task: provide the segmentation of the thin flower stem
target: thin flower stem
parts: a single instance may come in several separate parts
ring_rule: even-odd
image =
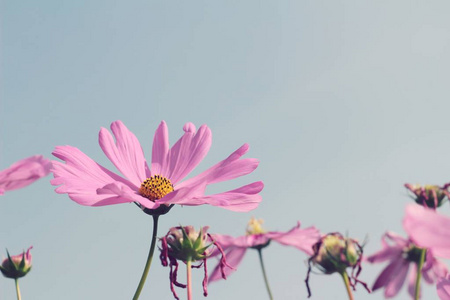
[[[140,281],[134,296],[132,300],[137,300],[139,297],[144,285],[151,265],[156,243],[158,226],[158,221],[159,215],[153,215],[153,228],[152,239],[150,248],[149,253],[145,267]]]
[[[419,262],[417,266],[417,274],[415,286],[415,300],[419,300],[420,298],[420,284],[422,273],[422,269],[425,261],[426,253],[426,249],[422,249],[421,252],[421,254]]]
[[[349,278],[345,270],[341,274],[342,277],[344,281],[346,288],[348,294],[349,300],[354,300],[351,290]]]
[[[267,291],[269,295],[269,299],[272,300],[273,300],[273,298],[268,281],[268,280],[265,269],[262,256],[262,252],[261,249],[256,249],[258,250],[259,258],[261,266],[264,279]]]
[[[192,300],[192,277],[191,272],[192,268],[191,264],[191,260],[189,260],[186,262],[187,276],[187,298],[188,300]]]
[[[21,300],[21,295],[19,287],[18,278],[15,278],[15,284],[17,296],[17,300]]]

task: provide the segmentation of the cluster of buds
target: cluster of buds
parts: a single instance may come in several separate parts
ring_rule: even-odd
[[[450,198],[449,192],[447,190],[450,186],[450,182],[442,187],[435,185],[426,185],[422,186],[418,184],[405,184],[406,188],[413,193],[412,197],[416,203],[425,207],[434,208],[434,209],[442,205],[445,200]]]
[[[308,297],[310,297],[311,293],[309,285],[309,276],[312,269],[312,265],[316,266],[320,271],[326,274],[331,274],[336,272],[342,275],[346,274],[346,269],[351,268],[350,284],[354,290],[356,283],[361,283],[370,293],[370,290],[367,286],[367,284],[359,280],[358,277],[361,271],[361,263],[363,256],[363,247],[355,240],[350,238],[346,238],[339,233],[330,233],[325,235],[312,247],[314,253],[308,261],[309,266],[307,276],[305,280],[308,292]]]
[[[199,268],[203,266],[204,270],[203,288],[204,296],[207,296],[207,289],[208,279],[206,262],[213,252],[217,251],[221,253],[220,266],[222,277],[226,279],[224,268],[227,267],[232,268],[226,262],[224,253],[219,244],[215,242],[211,235],[207,231],[209,227],[206,226],[197,231],[191,226],[180,226],[176,227],[172,227],[166,235],[161,240],[161,249],[160,259],[163,266],[170,266],[170,287],[173,294],[176,299],[179,299],[175,291],[174,285],[185,289],[187,285],[177,282],[178,260],[184,262],[199,262],[199,265],[192,265],[192,268]]]
[[[4,276],[8,278],[17,279],[23,277],[30,271],[32,266],[31,263],[31,257],[30,250],[34,247],[30,246],[26,252],[25,251],[21,254],[11,256],[7,250],[7,255],[8,257],[3,260],[1,265],[0,270]]]

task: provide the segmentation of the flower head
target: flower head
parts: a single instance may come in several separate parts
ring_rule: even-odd
[[[417,265],[420,259],[421,249],[410,239],[406,239],[392,232],[387,232],[382,238],[382,249],[376,253],[368,257],[367,260],[372,263],[378,263],[388,261],[389,263],[380,274],[376,280],[372,288],[373,291],[384,287],[384,297],[391,298],[396,296],[405,282],[407,275],[409,278],[408,287],[408,291],[413,299],[415,296],[415,282],[417,275]],[[434,257],[431,251],[427,251],[424,265],[421,272],[425,281],[431,284],[435,282],[437,278],[441,277],[447,273],[446,267]],[[409,272],[411,264],[413,266]]]
[[[3,195],[5,191],[13,190],[21,188],[26,186],[32,183],[38,179],[47,175],[50,171],[51,165],[50,161],[44,158],[40,155],[35,155],[19,161],[15,163],[8,168],[4,170],[0,171],[0,195]]]
[[[203,284],[204,296],[207,296],[207,285],[208,281],[206,261],[211,255],[214,250],[215,250],[222,254],[220,261],[220,267],[222,275],[225,279],[225,267],[231,268],[227,263],[221,246],[207,233],[208,227],[206,226],[197,231],[191,226],[180,226],[171,228],[167,234],[161,240],[161,252],[160,257],[162,265],[170,267],[170,284],[171,290],[175,298],[179,299],[175,291],[174,286],[186,288],[186,284],[182,284],[177,281],[178,261],[181,261],[185,263],[188,261],[195,262],[200,262],[200,264],[195,266],[193,264],[192,268],[197,268],[204,267],[204,277]]]
[[[252,218],[247,226],[246,235],[235,238],[228,235],[213,234],[213,238],[220,244],[224,251],[228,262],[234,269],[226,269],[225,273],[227,276],[236,269],[244,257],[248,248],[260,250],[263,248],[268,246],[271,241],[277,242],[283,245],[292,246],[310,255],[313,254],[312,245],[315,244],[320,237],[319,231],[314,227],[309,227],[305,229],[300,229],[300,222],[290,230],[286,232],[280,232],[276,231],[266,232],[262,227],[262,219],[257,220]],[[210,278],[210,282],[218,280],[222,278],[219,265],[212,271]]]
[[[30,271],[32,266],[31,263],[32,256],[31,258],[30,250],[34,247],[30,246],[26,252],[25,251],[21,254],[16,255],[12,256],[7,252],[8,257],[3,260],[1,265],[0,270],[5,277],[15,279],[23,277]]]
[[[67,193],[71,199],[82,205],[97,206],[134,202],[149,214],[164,214],[175,204],[195,206],[205,204],[222,207],[234,211],[248,211],[257,207],[262,198],[259,194],[263,187],[263,183],[259,181],[226,192],[210,195],[205,195],[205,190],[208,185],[233,179],[250,173],[255,170],[258,165],[258,159],[239,159],[248,151],[249,147],[246,143],[228,157],[195,177],[182,181],[205,157],[211,145],[211,131],[205,124],[197,130],[192,123],[186,123],[183,128],[184,134],[173,146],[169,147],[167,124],[163,121],[158,127],[153,140],[152,157],[150,167],[146,161],[141,146],[135,135],[125,127],[121,120],[111,123],[111,129],[116,139],[103,127],[99,134],[99,144],[103,151],[124,177],[118,175],[101,166],[75,147],[67,146],[57,146],[52,154],[66,163],[53,161],[53,169],[54,179],[50,182],[58,187],[56,193]]]
[[[314,252],[309,261],[309,267],[306,279],[305,280],[308,292],[308,297],[311,296],[309,285],[309,276],[312,269],[311,265],[316,266],[321,271],[326,274],[331,274],[336,272],[340,274],[346,273],[347,268],[352,268],[351,278],[353,282],[350,281],[351,287],[355,288],[356,283],[360,283],[370,292],[366,284],[358,279],[359,274],[361,270],[361,262],[363,258],[363,248],[355,239],[347,238],[338,233],[328,233],[330,234],[323,235],[319,241],[312,246]]]
[[[447,190],[450,184],[447,184],[442,187],[435,185],[426,185],[422,186],[418,184],[412,185],[414,184],[405,184],[405,186],[408,190],[412,192],[412,197],[416,203],[425,207],[433,208],[437,208],[443,204],[445,200],[449,198],[449,193]]]

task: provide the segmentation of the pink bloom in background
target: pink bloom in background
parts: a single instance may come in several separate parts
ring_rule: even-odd
[[[249,224],[246,235],[235,238],[228,235],[222,235],[216,234],[212,235],[213,239],[221,246],[224,251],[228,264],[235,269],[225,269],[225,275],[228,275],[234,271],[241,262],[248,248],[259,249],[259,250],[269,245],[270,241],[275,241],[283,245],[292,246],[304,252],[309,255],[313,254],[312,246],[317,242],[320,237],[319,231],[314,227],[309,227],[305,229],[300,229],[300,222],[298,222],[296,226],[287,232],[281,232],[275,231],[269,232],[265,232],[261,227],[262,220],[255,220],[253,217]],[[220,263],[213,271],[210,276],[209,282],[217,281],[222,278]]]
[[[206,155],[211,145],[211,131],[206,125],[202,125],[197,131],[193,123],[186,123],[183,128],[184,134],[173,146],[169,148],[168,128],[163,120],[156,131],[153,142],[151,166],[147,164],[140,143],[132,132],[128,130],[121,121],[115,121],[111,125],[115,140],[108,130],[101,128],[99,135],[99,144],[105,154],[109,159],[124,176],[124,178],[108,170],[94,161],[78,149],[71,146],[57,146],[52,154],[66,163],[53,162],[54,179],[50,182],[54,185],[61,185],[56,189],[56,193],[67,193],[71,199],[82,205],[97,206],[134,202],[145,210],[154,210],[161,206],[168,207],[174,204],[195,206],[205,204],[221,207],[235,211],[248,211],[257,207],[261,199],[259,193],[263,188],[263,183],[259,181],[226,192],[210,195],[205,195],[205,190],[208,185],[233,179],[253,172],[259,164],[258,160],[252,158],[240,159],[248,150],[249,146],[245,144],[235,151],[229,157],[196,176],[184,181],[182,181],[202,160]]]
[[[384,294],[386,298],[391,298],[396,296],[405,282],[407,276],[409,277],[408,284],[408,291],[412,298],[414,298],[415,288],[415,282],[417,275],[417,265],[420,260],[421,249],[419,248],[409,239],[404,238],[392,232],[387,232],[382,238],[382,249],[376,253],[368,257],[367,261],[374,263],[389,262],[376,280],[372,288],[373,291],[384,287]],[[426,258],[422,271],[422,276],[427,283],[432,284],[439,278],[443,276],[447,273],[447,269],[445,265],[437,260],[433,255],[431,251],[427,251]],[[413,268],[410,269],[411,263]]]
[[[446,276],[439,279],[438,278],[437,287],[437,293],[440,299],[443,300],[450,300],[450,274],[447,274]]]
[[[439,214],[433,210],[416,205],[408,205],[406,208],[406,213],[403,222],[403,226],[406,231],[414,242],[416,244],[420,247],[431,249],[434,255],[445,258],[450,258],[450,218],[446,216]]]
[[[8,168],[4,170],[0,171],[0,195],[3,195],[5,191],[15,190],[26,186],[32,183],[38,179],[47,175],[50,171],[51,165],[50,161],[44,158],[40,155],[36,155],[19,161],[15,163]]]
[[[27,251],[20,254],[11,256],[10,256],[8,252],[8,258],[5,258],[0,266],[0,270],[5,277],[15,279],[20,278],[26,275],[30,271],[32,266],[31,263],[32,256],[31,258],[30,250],[34,247],[30,246]]]

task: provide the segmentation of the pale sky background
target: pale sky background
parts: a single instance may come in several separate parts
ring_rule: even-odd
[[[210,188],[210,192],[218,192],[258,180],[264,180],[263,201],[257,209],[248,213],[237,213],[210,206],[176,208],[161,218],[159,236],[178,224],[211,227],[210,232],[243,235],[250,216],[264,219],[267,230],[289,230],[299,219],[304,227],[314,225],[323,232],[339,231],[362,241],[368,235],[365,253],[371,254],[380,249],[380,238],[387,229],[403,234],[401,223],[405,205],[410,202],[403,184],[407,182],[441,184],[450,181],[450,124],[449,120],[450,36],[450,4],[446,1],[65,1],[58,0],[23,1],[4,0],[1,4],[1,126],[0,169],[31,155],[42,154],[49,158],[55,145],[74,145],[98,162],[115,171],[97,144],[98,130],[119,119],[138,137],[149,161],[153,134],[161,119],[167,122],[172,144],[181,136],[183,123],[207,124],[213,132],[213,144],[207,157],[192,174],[196,174],[224,158],[246,141],[252,147],[246,157],[260,158],[260,167],[249,176]],[[131,299],[140,278],[149,249],[152,220],[131,203],[97,208],[84,207],[53,191],[49,176],[24,189],[10,192],[0,198],[0,255],[6,256],[5,247],[14,255],[33,244],[33,270],[20,281],[23,299]],[[297,250],[272,243],[264,252],[268,274],[275,299],[305,299],[306,256]],[[267,299],[256,251],[250,250],[237,272],[227,279],[210,286],[208,299]],[[162,268],[156,255],[141,299],[173,299],[169,287],[168,268]],[[345,289],[338,275],[326,276],[313,274],[310,281],[314,299],[346,299]],[[0,277],[0,299],[15,299],[14,282]],[[371,285],[384,265],[365,265],[360,278]],[[202,299],[201,283],[202,271],[194,272],[194,298]],[[383,299],[381,290],[370,296],[358,285],[356,299]],[[423,299],[437,299],[434,286],[425,286]],[[406,298],[406,285],[398,298]],[[448,203],[440,211],[449,214]],[[186,297],[184,290],[178,290],[182,300]],[[184,267],[179,280],[184,281]]]

